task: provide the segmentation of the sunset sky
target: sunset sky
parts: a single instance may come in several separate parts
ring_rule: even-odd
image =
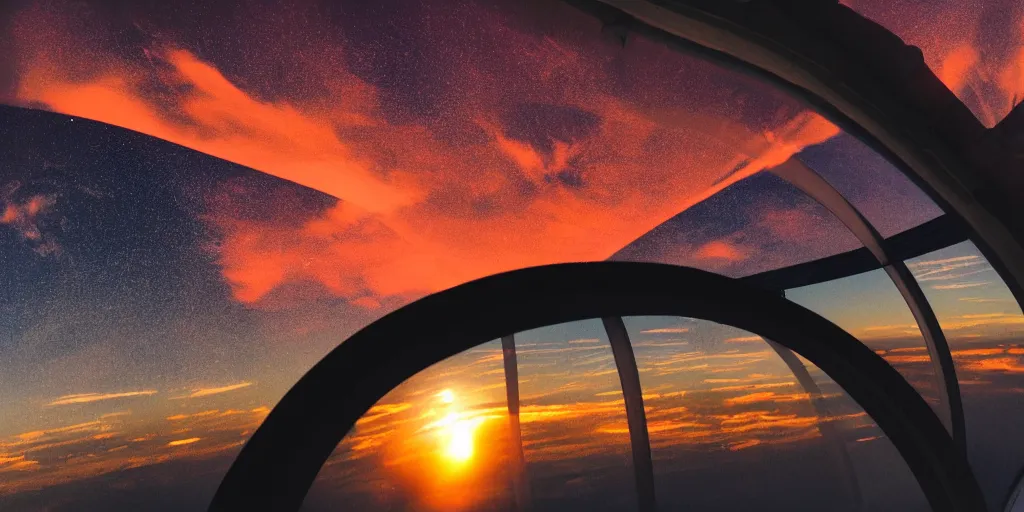
[[[150,508],[203,508],[239,448],[290,386],[331,349],[369,322],[424,295],[494,273],[553,262],[614,260],[674,263],[739,277],[857,249],[859,241],[828,211],[769,171],[796,158],[830,181],[886,237],[940,216],[941,210],[889,162],[802,104],[756,79],[636,36],[624,46],[602,33],[598,21],[568,6],[543,2],[302,2],[298,5],[132,2],[116,7],[52,2],[0,7],[0,288],[0,508]],[[771,452],[797,463],[824,442],[819,425],[834,424],[861,466],[903,464],[868,417],[816,369],[831,416],[821,417],[786,366],[762,339],[694,319],[627,319],[640,367],[658,479],[700,478],[740,478]],[[336,451],[311,495],[326,504],[346,494],[434,509],[471,508],[507,495],[504,384],[499,347],[492,341],[433,368],[397,389],[370,413]],[[633,506],[628,434],[618,381],[604,332],[596,320],[519,334],[525,452],[537,502],[554,508],[568,500]],[[1006,287],[976,247],[967,242],[909,261],[953,347],[973,439],[971,455],[988,493],[1002,493],[1024,452],[1024,440],[999,449],[1013,424],[994,426],[1006,404],[1024,401],[1024,318]],[[1010,0],[945,2],[930,16],[907,15],[919,2],[844,1],[922,49],[929,67],[990,127],[1024,96],[1024,8]],[[890,361],[930,400],[938,399],[927,353],[910,311],[881,270],[787,292],[787,297],[842,326]],[[410,476],[409,468],[427,461],[451,472],[436,482]],[[901,488],[866,489],[865,499],[888,500]],[[443,502],[468,477],[478,492]],[[831,469],[817,471],[823,486],[836,485]],[[394,492],[367,497],[378,482]]]

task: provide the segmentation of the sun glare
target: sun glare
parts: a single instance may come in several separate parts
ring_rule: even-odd
[[[455,395],[451,389],[444,389],[436,395],[439,400],[447,406],[448,413],[440,420],[433,424],[438,435],[439,451],[443,459],[453,466],[460,466],[470,461],[474,457],[476,431],[485,418],[480,417],[468,417],[456,403]]]
[[[444,453],[447,459],[453,462],[460,463],[464,463],[472,459],[474,453],[475,435],[475,431],[482,420],[480,417],[473,419],[465,419],[453,421],[448,428],[446,434],[448,438]]]
[[[454,403],[454,393],[449,389],[445,389],[440,392],[437,395],[443,403],[450,404]]]

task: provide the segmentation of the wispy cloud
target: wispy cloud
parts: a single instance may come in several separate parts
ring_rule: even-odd
[[[886,331],[900,329],[913,329],[919,327],[915,324],[896,324],[894,325],[880,325],[864,327],[862,331],[870,332],[875,331]]]
[[[916,324],[896,324],[892,325],[877,325],[867,326],[854,331],[853,334],[868,339],[879,339],[896,338],[915,337],[920,335],[920,330]]]
[[[49,233],[45,232],[41,218],[50,211],[55,203],[55,198],[51,196],[35,195],[20,204],[9,197],[0,197],[0,224],[12,227],[25,242],[29,243],[37,254],[44,256],[60,253],[60,247],[55,238]]]
[[[971,288],[989,285],[992,282],[987,281],[985,282],[977,282],[957,283],[945,285],[936,285],[931,287],[932,289],[937,290],[954,290]]]
[[[167,443],[167,447],[173,447],[191,444],[197,442],[202,439],[198,437],[194,437],[192,438],[182,439],[178,440],[174,440]]]
[[[734,405],[749,404],[765,402],[775,402],[773,403],[785,402],[802,401],[809,400],[809,395],[805,393],[779,394],[772,392],[757,392],[726,399],[723,402],[727,405]]]
[[[694,255],[697,259],[706,260],[721,260],[729,262],[737,262],[745,260],[749,257],[749,251],[743,247],[725,240],[716,240],[703,245],[696,250]]]
[[[962,302],[979,303],[996,303],[1011,302],[1007,299],[991,298],[973,297],[961,297],[957,299]]]
[[[1002,357],[998,358],[993,358],[971,361],[963,365],[965,369],[969,371],[986,372],[1020,373],[1024,373],[1024,365],[1022,365],[1017,357]]]
[[[970,255],[966,256],[963,256],[937,260],[927,260],[910,263],[908,263],[908,267],[915,268],[942,266],[946,266],[950,264],[958,264],[966,262],[978,261],[979,257],[976,255]]]
[[[659,328],[642,330],[641,333],[646,334],[676,334],[687,333],[690,329],[686,327],[674,327],[672,328]]]
[[[986,326],[1018,326],[1024,324],[1024,316],[1016,313],[986,313],[984,314],[972,314],[962,315],[946,320],[940,320],[940,326],[945,330],[958,330]]]
[[[964,278],[965,277],[982,273],[992,270],[991,268],[980,269],[966,272],[956,273],[945,273],[945,270],[940,271],[944,273],[938,273],[939,271],[926,274],[928,277],[917,277],[918,282],[941,281],[945,281]]]
[[[224,386],[208,388],[201,388],[193,389],[191,393],[183,397],[177,397],[180,398],[199,398],[224,393],[244,388],[252,385],[252,382],[243,382]]]
[[[970,261],[966,261],[957,263],[953,263],[935,267],[929,267],[919,268],[919,272],[915,277],[922,278],[932,275],[951,272],[955,270],[967,268],[985,264],[986,262],[978,258],[974,258]],[[991,267],[984,269],[987,270]]]
[[[763,341],[763,338],[760,336],[746,336],[744,337],[738,337],[728,338],[724,340],[724,342],[733,343],[739,343],[756,342]]]
[[[732,443],[729,444],[729,451],[737,451],[759,445],[761,444],[761,441],[757,439],[751,439]]]
[[[89,403],[99,401],[122,398],[153,395],[158,392],[155,390],[142,390],[140,391],[135,391],[111,393],[89,393],[66,395],[60,397],[45,405],[50,406],[76,404]]]
[[[660,348],[673,347],[681,347],[688,346],[690,342],[682,341],[647,341],[643,342],[632,343],[634,347]]]

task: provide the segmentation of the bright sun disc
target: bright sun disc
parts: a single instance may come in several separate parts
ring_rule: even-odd
[[[474,432],[476,425],[471,420],[461,420],[454,423],[451,427],[450,438],[445,453],[450,460],[457,462],[465,462],[472,458],[474,449]]]

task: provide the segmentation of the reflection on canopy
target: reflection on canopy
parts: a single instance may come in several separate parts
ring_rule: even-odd
[[[127,56],[87,42],[112,37],[99,27],[75,25],[60,12],[31,8],[19,13],[11,31],[20,65],[12,101],[133,129],[319,190],[339,199],[335,206],[301,222],[237,218],[216,205],[206,220],[223,233],[217,256],[237,300],[253,304],[281,285],[298,281],[319,282],[329,293],[373,307],[380,297],[427,293],[500,271],[554,262],[602,260],[662,222],[741,179],[781,163],[805,147],[837,135],[838,129],[817,115],[744,78],[641,39],[622,49],[601,39],[519,25],[496,10],[470,4],[459,14],[481,25],[470,42],[450,25],[420,29],[460,47],[462,57],[446,64],[445,107],[430,118],[397,121],[391,111],[407,112],[416,105],[375,84],[383,77],[355,74],[346,56],[362,49],[338,40],[316,41],[328,59],[306,63],[308,84],[278,91],[268,99],[239,86],[250,77],[228,78],[214,60],[197,57],[192,40],[152,40]],[[646,83],[642,92],[635,89],[632,76],[664,67],[687,70],[670,81]],[[568,9],[562,22],[591,35],[600,31],[596,21]],[[284,30],[292,18],[272,18],[259,21]]]
[[[848,0],[843,3],[895,33],[907,43],[920,48],[927,64],[946,86],[968,106],[985,126],[993,127],[1024,99],[1024,6],[1015,0],[956,0],[940,2],[920,2],[873,0]]]

